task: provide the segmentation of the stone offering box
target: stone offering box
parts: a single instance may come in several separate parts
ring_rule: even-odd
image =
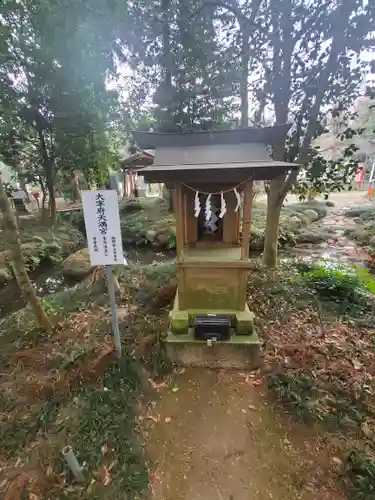
[[[164,133],[132,132],[136,142],[141,149],[155,149],[154,163],[141,171],[147,183],[165,183],[173,193],[176,222],[176,245],[178,286],[173,309],[170,314],[170,329],[167,339],[167,347],[172,359],[181,364],[228,368],[256,368],[259,364],[260,341],[254,329],[254,316],[246,303],[246,293],[249,268],[249,240],[251,224],[251,209],[253,197],[253,180],[270,180],[299,166],[283,161],[276,161],[271,158],[271,149],[278,143],[284,141],[290,124],[272,127],[185,133]],[[203,334],[207,324],[207,335]]]

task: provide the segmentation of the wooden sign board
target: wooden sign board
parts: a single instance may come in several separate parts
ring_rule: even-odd
[[[101,265],[128,265],[123,254],[122,240],[120,224],[119,209],[116,190],[99,190],[97,191],[82,191],[82,201],[88,246],[91,264],[94,266]]]

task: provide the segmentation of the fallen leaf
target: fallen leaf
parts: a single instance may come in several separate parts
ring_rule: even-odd
[[[164,420],[165,423],[169,423],[171,421],[171,417],[165,417]]]
[[[154,422],[155,423],[159,423],[160,419],[159,415],[158,417],[151,416],[153,415],[148,415],[147,418],[148,419]]]
[[[35,494],[31,492],[29,492],[28,496],[29,500],[39,500],[39,497]]]
[[[370,428],[367,422],[363,422],[361,425],[361,428],[364,435],[368,438],[372,437],[373,433]]]
[[[150,378],[149,377],[148,381],[152,387],[153,389],[157,390],[163,387],[166,387],[167,383],[165,382],[163,382],[159,384],[154,381]]]
[[[183,367],[175,369],[175,374],[180,375],[185,373],[186,369]]]
[[[173,392],[175,393],[179,391],[179,388],[177,387],[173,387],[172,389],[172,393]]]
[[[248,405],[248,408],[251,410],[257,410],[257,407],[253,405],[249,404],[251,405]]]
[[[240,410],[243,412],[241,413],[247,414],[247,410],[245,409]]]
[[[108,452],[108,448],[107,444],[105,444],[101,446],[101,451],[102,455],[104,455]]]
[[[332,457],[332,462],[337,465],[341,466],[342,465],[342,461],[337,457]]]
[[[352,361],[354,369],[356,370],[360,370],[362,367],[363,366],[362,363],[357,360],[353,359]]]

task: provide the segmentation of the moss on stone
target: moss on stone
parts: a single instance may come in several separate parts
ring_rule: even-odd
[[[187,311],[177,311],[173,310],[170,314],[170,328],[172,333],[178,335],[183,335],[188,334],[189,328],[189,317]]]
[[[238,312],[236,314],[236,333],[239,335],[250,335],[253,333],[254,329],[254,314],[248,310],[244,311]]]

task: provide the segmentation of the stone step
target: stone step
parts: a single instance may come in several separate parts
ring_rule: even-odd
[[[200,367],[215,369],[228,369],[251,370],[257,369],[261,366],[262,362],[260,354],[262,344],[257,334],[254,332],[250,335],[232,335],[229,341],[213,341],[212,343],[195,339],[193,328],[190,328],[188,334],[177,334],[169,333],[166,340],[166,345],[167,353],[171,361],[181,366]]]

